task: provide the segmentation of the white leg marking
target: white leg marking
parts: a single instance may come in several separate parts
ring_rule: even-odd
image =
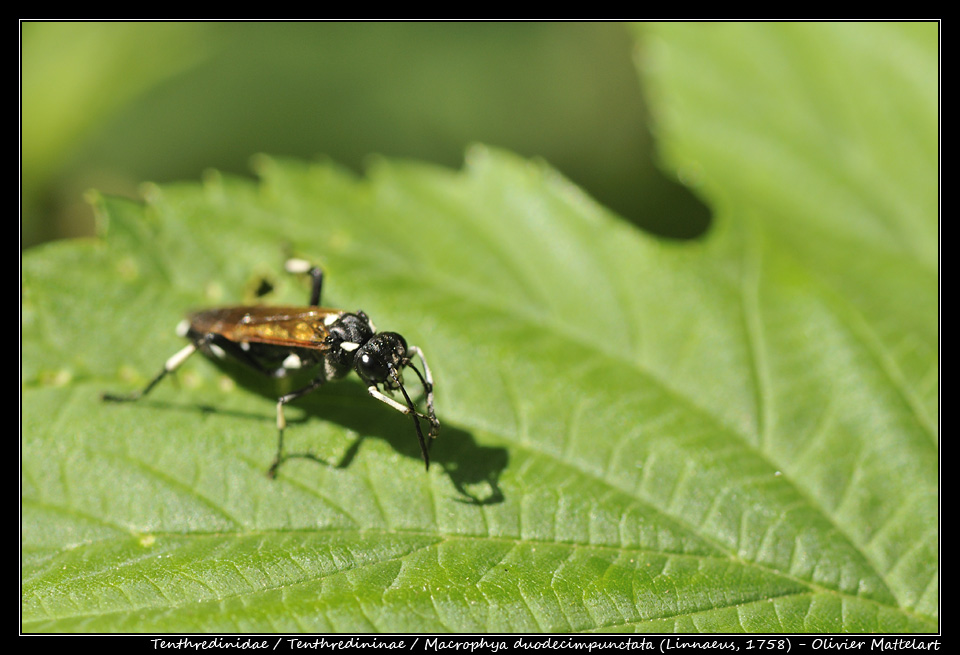
[[[415,354],[419,359],[423,365],[425,378],[428,384],[432,387],[433,383],[432,375],[429,367],[419,347],[415,346],[410,346],[407,353],[407,357],[410,357]]]
[[[164,367],[166,371],[171,372],[177,368],[191,355],[196,351],[196,345],[190,344],[179,351],[167,360]]]
[[[433,392],[433,381],[432,374],[424,356],[419,347],[415,346],[408,347],[407,357],[409,358],[415,354],[421,362],[424,369],[424,377],[427,384],[426,395],[428,413],[431,415],[427,417],[431,424],[430,437],[435,439],[439,431],[440,425],[435,415]]]
[[[286,271],[292,274],[299,274],[308,273],[313,267],[309,261],[297,258],[291,258],[286,261],[285,266]]]
[[[408,416],[411,412],[409,407],[398,402],[382,393],[374,386],[370,386],[368,389],[368,393],[373,397],[388,405],[398,411]],[[424,415],[419,412],[415,412],[419,417],[431,421],[430,417]]]
[[[383,402],[404,414],[409,414],[410,410],[408,406],[403,405],[391,398],[390,398],[382,393],[374,386],[370,386],[368,389],[369,394],[373,397]]]

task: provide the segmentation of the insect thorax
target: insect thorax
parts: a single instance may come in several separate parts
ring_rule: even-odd
[[[329,366],[340,373],[335,377],[341,377],[347,373],[353,365],[355,353],[374,336],[374,332],[369,319],[363,311],[354,314],[346,313],[327,328],[329,332],[325,340],[328,349],[326,359]],[[339,372],[339,368],[344,368],[344,372]],[[328,373],[335,372],[328,369]]]

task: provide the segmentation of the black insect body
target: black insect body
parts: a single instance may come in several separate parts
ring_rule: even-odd
[[[371,396],[413,419],[425,465],[429,469],[429,446],[441,428],[435,414],[432,376],[421,349],[407,344],[403,337],[394,332],[377,332],[369,317],[362,311],[351,313],[319,306],[323,276],[321,270],[301,260],[289,260],[286,269],[294,273],[308,273],[313,280],[309,307],[264,306],[239,306],[205,310],[191,314],[177,331],[191,342],[167,360],[162,370],[141,391],[128,395],[103,394],[103,400],[119,402],[134,401],[146,395],[169,373],[175,370],[191,355],[198,350],[215,357],[232,357],[267,375],[284,378],[290,370],[319,368],[310,384],[277,399],[278,446],[276,456],[268,472],[273,478],[282,462],[295,457],[315,458],[307,453],[284,454],[283,439],[286,423],[283,409],[284,405],[316,390],[329,381],[341,378],[353,371],[364,381]],[[403,384],[402,372],[405,367],[413,370],[422,384],[426,399],[426,414],[419,412]],[[398,402],[385,393],[401,392],[404,403]],[[426,438],[419,423],[421,418],[430,423]],[[414,357],[420,358],[423,373],[411,362]]]

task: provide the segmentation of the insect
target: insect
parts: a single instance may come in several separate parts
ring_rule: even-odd
[[[289,273],[307,273],[312,280],[309,306],[238,306],[204,310],[191,314],[178,327],[178,334],[191,342],[168,359],[161,370],[142,390],[126,395],[102,394],[103,401],[122,402],[135,401],[145,396],[168,374],[174,371],[197,350],[217,358],[232,357],[269,376],[283,379],[291,370],[316,368],[317,372],[308,385],[279,397],[277,404],[278,441],[276,455],[268,471],[270,478],[275,477],[280,464],[294,457],[317,459],[308,453],[285,454],[284,449],[285,405],[318,389],[326,383],[344,377],[354,370],[367,386],[369,395],[413,419],[425,466],[429,469],[429,446],[439,433],[440,425],[435,415],[432,375],[420,348],[408,345],[402,336],[393,332],[378,332],[363,310],[353,313],[319,306],[324,272],[304,260],[290,259],[285,266]],[[422,384],[426,401],[426,414],[419,411],[404,386],[402,374],[405,367],[413,370]],[[420,418],[430,423],[426,438],[421,427]],[[423,366],[423,373],[411,362],[416,356]],[[404,403],[388,396],[399,390]]]

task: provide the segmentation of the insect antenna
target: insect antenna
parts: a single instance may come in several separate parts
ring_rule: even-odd
[[[433,402],[432,384],[427,381],[422,373],[411,362],[406,365],[415,372],[420,380],[427,397],[427,406],[429,417],[424,417],[431,421],[431,429],[430,433],[431,439],[427,442],[428,451],[439,429],[439,423],[435,417]]]
[[[425,463],[426,469],[429,470],[429,454],[425,439],[422,432],[418,417],[418,413],[411,399],[400,380],[397,370],[391,366],[390,370],[393,380],[397,385],[406,401],[415,424],[420,447]]]

